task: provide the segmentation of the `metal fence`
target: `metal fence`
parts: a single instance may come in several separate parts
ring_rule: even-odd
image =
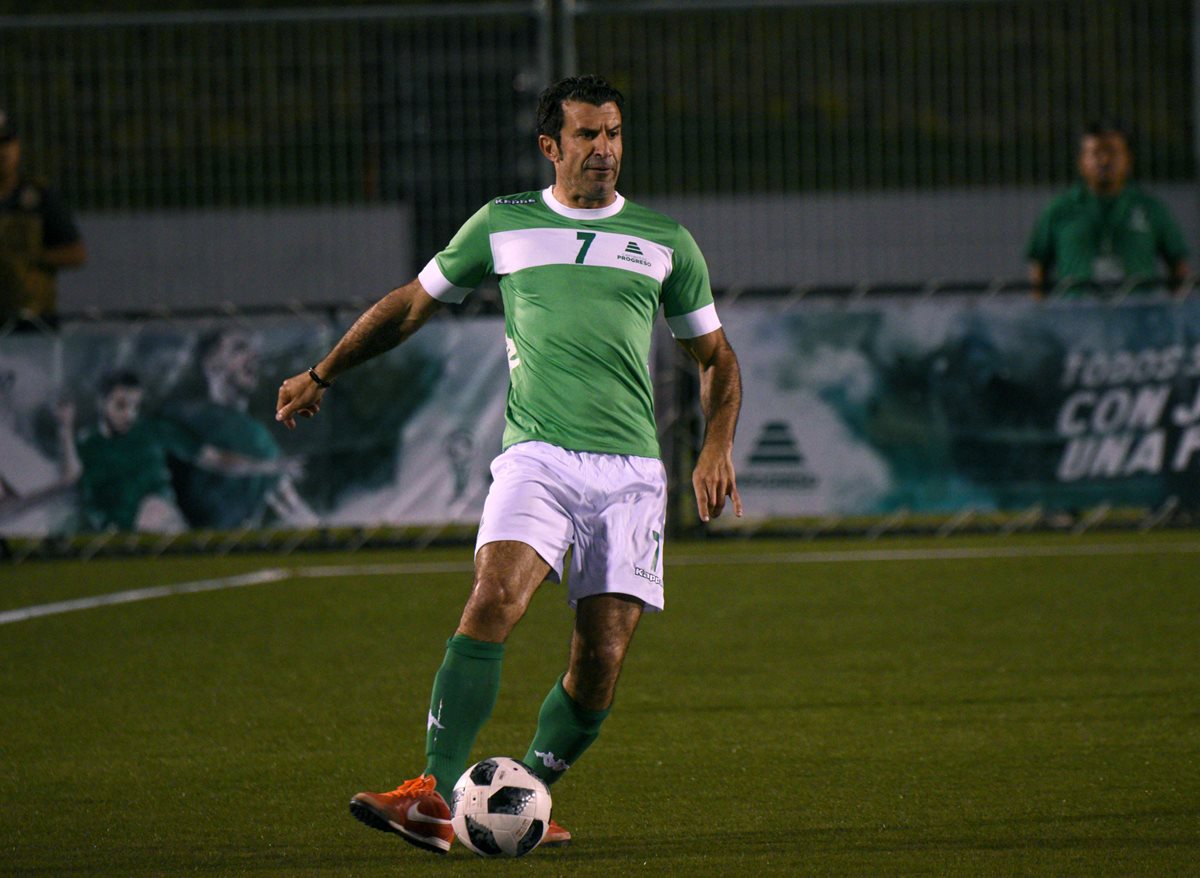
[[[76,206],[90,210],[312,205],[408,201],[422,216],[426,250],[443,242],[465,215],[495,191],[518,188],[537,175],[536,157],[526,148],[536,94],[546,76],[548,44],[541,1],[490,4],[245,12],[195,12],[7,18],[0,21],[0,101],[20,123],[30,165],[60,186]]]
[[[79,209],[110,210],[333,204],[405,201],[416,207],[419,253],[432,251],[490,194],[540,185],[546,172],[531,140],[536,92],[563,70],[602,70],[628,94],[626,185],[640,194],[732,194],[813,190],[1050,183],[1073,177],[1073,137],[1086,118],[1100,115],[1122,119],[1132,128],[1142,178],[1191,181],[1196,177],[1193,61],[1194,5],[1190,0],[787,0],[620,2],[616,0],[516,0],[509,2],[249,11],[0,17],[0,101],[21,124],[29,168],[53,181]]]
[[[1193,3],[1189,0],[952,0],[948,2],[718,2],[695,0],[650,3],[576,0],[564,49],[569,67],[606,70],[632,96],[626,126],[638,147],[629,151],[625,173],[642,193],[741,193],[827,189],[1028,184],[1064,181],[1074,176],[1074,142],[1087,119],[1114,118],[1132,129],[1141,177],[1162,180],[1191,180],[1195,176],[1192,61]]]

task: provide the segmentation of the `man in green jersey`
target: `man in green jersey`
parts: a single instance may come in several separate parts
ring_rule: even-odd
[[[76,442],[79,478],[78,487],[82,530],[101,531],[113,528],[123,531],[178,532],[186,528],[174,494],[168,462],[171,457],[191,460],[200,456],[201,444],[167,421],[142,416],[143,388],[140,379],[132,371],[120,370],[103,377],[96,399],[97,424],[80,434]]]
[[[1127,181],[1133,166],[1127,135],[1113,124],[1094,123],[1088,126],[1080,140],[1078,166],[1082,182],[1055,198],[1044,210],[1031,235],[1025,254],[1030,262],[1030,278],[1035,296],[1043,296],[1052,280],[1075,294],[1089,286],[1112,286],[1126,282],[1151,281],[1159,276],[1159,259],[1165,263],[1171,288],[1177,290],[1187,277],[1186,249],[1178,226],[1162,202]]]
[[[493,478],[477,537],[474,585],[434,682],[428,717],[425,772],[389,793],[358,793],[350,803],[354,817],[430,851],[445,853],[453,838],[447,801],[497,697],[505,641],[543,580],[560,581],[567,549],[573,547],[568,598],[576,613],[567,669],[545,699],[524,762],[549,785],[558,780],[592,743],[611,707],[622,662],[642,613],[663,608],[662,552],[666,488],[656,435],[648,361],[652,327],[660,306],[673,334],[698,364],[706,433],[692,478],[697,507],[704,522],[720,514],[728,496],[741,516],[731,451],[740,403],[740,372],[715,311],[706,265],[691,235],[675,221],[626,200],[616,189],[622,155],[622,95],[600,77],[582,76],[560,81],[541,94],[538,111],[538,145],[555,170],[555,183],[547,189],[495,198],[479,210],[411,283],[385,296],[359,319],[326,357],[308,371],[282,382],[276,418],[291,428],[298,416],[315,416],[328,383],[351,367],[409,338],[444,302],[460,302],[487,275],[500,277],[510,374],[503,453],[492,464]],[[565,844],[571,835],[552,820],[542,844]]]
[[[229,529],[260,525],[269,509],[285,524],[312,526],[318,519],[297,492],[293,480],[299,473],[298,461],[286,459],[268,426],[249,414],[249,400],[259,383],[259,353],[256,338],[236,327],[212,332],[200,338],[195,352],[207,392],[203,398],[178,401],[168,406],[165,415],[205,444],[224,449],[250,465],[231,470],[195,464],[175,467],[174,478],[180,508],[192,528]]]
[[[72,448],[75,453],[66,468],[77,478],[82,528],[91,531],[116,530],[172,533],[187,529],[172,483],[170,463],[179,461],[225,478],[278,477],[279,461],[264,461],[203,441],[170,419],[142,416],[144,390],[137,373],[121,369],[103,377],[96,400],[97,424],[82,432]]]

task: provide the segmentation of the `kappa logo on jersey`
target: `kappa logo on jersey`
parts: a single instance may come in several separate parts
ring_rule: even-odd
[[[739,474],[739,485],[773,489],[810,489],[816,486],[818,478],[806,468],[806,459],[788,423],[783,421],[769,421],[764,424],[748,458],[749,470]]]
[[[498,198],[494,200],[494,204],[507,205],[522,205],[537,204],[537,198]]]
[[[536,756],[541,759],[544,766],[558,772],[564,772],[569,769],[570,764],[563,760],[557,759],[552,752],[534,751]]]

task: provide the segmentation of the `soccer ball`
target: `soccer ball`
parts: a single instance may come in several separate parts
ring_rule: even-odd
[[[481,761],[467,769],[454,786],[450,806],[452,826],[458,839],[470,850],[483,857],[520,857],[534,849],[542,839],[549,822],[551,810],[551,797],[547,786],[522,763],[509,757],[492,757]]]

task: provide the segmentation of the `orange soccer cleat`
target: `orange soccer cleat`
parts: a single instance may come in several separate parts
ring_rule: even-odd
[[[572,837],[569,831],[552,819],[550,819],[545,833],[539,847],[562,847],[570,844]]]
[[[435,790],[436,780],[432,775],[422,775],[402,784],[393,791],[384,793],[359,792],[350,801],[350,812],[354,817],[374,829],[396,833],[410,843],[423,849],[442,854],[448,852],[454,839],[449,808],[443,797]]]

